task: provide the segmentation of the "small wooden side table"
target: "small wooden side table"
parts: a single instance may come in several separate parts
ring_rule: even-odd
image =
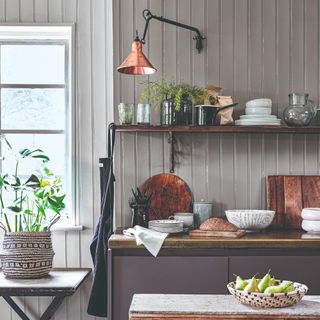
[[[92,271],[88,268],[56,268],[52,270],[48,276],[40,279],[7,279],[1,271],[0,276],[0,294],[4,299],[19,316],[23,320],[31,320],[14,301],[11,297],[14,296],[53,296],[54,298],[41,317],[40,320],[47,320],[51,319],[62,303],[66,296],[70,296],[74,294],[79,287]]]
[[[284,308],[254,308],[244,305],[239,302],[231,295],[199,295],[149,294],[134,294],[129,313],[129,320],[180,320],[184,319],[203,320],[216,320],[257,319],[262,320],[269,319],[286,320],[298,319],[300,320],[307,319],[320,320],[320,296],[305,296],[302,301],[293,306]]]

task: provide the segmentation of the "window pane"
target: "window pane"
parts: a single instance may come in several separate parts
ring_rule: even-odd
[[[1,89],[1,102],[2,106],[1,115],[1,125],[3,129],[40,129],[63,130],[65,127],[65,89]]]
[[[64,75],[65,71],[64,61],[65,55],[64,45],[1,45],[1,82],[5,84],[65,84],[65,79]]]
[[[46,165],[54,174],[61,177],[63,181],[63,186],[64,190],[67,194],[65,201],[67,211],[71,209],[70,200],[70,192],[68,189],[68,181],[66,181],[66,164],[67,158],[65,144],[65,134],[9,134],[5,136],[12,147],[11,150],[2,138],[1,143],[1,148],[2,154],[6,158],[1,162],[2,166],[2,174],[14,174],[15,171],[16,159],[20,159],[18,171],[19,176],[23,181],[29,177],[33,173],[42,167],[42,161],[39,159],[28,159],[30,158],[21,159],[17,155],[20,150],[27,148],[31,150],[38,149],[38,148],[43,150],[45,154],[49,156],[50,162]],[[10,204],[13,200],[14,192],[4,192],[3,197],[6,205]],[[61,218],[61,223],[69,223],[71,222]]]
[[[12,147],[12,150],[9,149],[5,141],[2,140],[2,153],[5,157],[5,159],[2,163],[2,174],[9,173],[14,173],[16,160],[16,154],[21,150],[27,148],[31,150],[36,149],[42,149],[46,155],[48,155],[50,159],[48,166],[54,174],[65,178],[66,159],[65,134],[6,134],[6,138]],[[41,165],[41,160],[29,159],[25,159],[19,163],[19,171],[22,176],[28,176]]]

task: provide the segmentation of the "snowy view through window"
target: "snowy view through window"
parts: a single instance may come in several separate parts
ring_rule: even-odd
[[[46,36],[39,39],[33,39],[28,35],[27,40],[7,37],[1,38],[1,25],[0,28],[0,121],[1,131],[12,146],[14,153],[9,150],[3,140],[1,144],[1,154],[6,156],[6,161],[3,161],[1,167],[2,173],[13,172],[15,164],[14,152],[21,150],[27,148],[31,150],[37,148],[42,149],[50,158],[50,169],[63,179],[65,191],[69,196],[66,202],[68,211],[72,208],[71,174],[72,170],[71,161],[71,142],[70,81],[70,54],[69,50],[70,39],[61,39],[61,36],[50,39]],[[28,177],[37,164],[26,161],[20,168],[21,177]]]

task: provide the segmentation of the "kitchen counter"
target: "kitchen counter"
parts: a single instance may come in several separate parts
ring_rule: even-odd
[[[129,319],[194,319],[247,319],[320,319],[320,296],[305,296],[302,301],[293,306],[282,308],[262,308],[258,309],[249,307],[238,302],[235,298],[230,295],[179,295],[157,294],[134,294],[129,313]]]
[[[309,288],[308,294],[320,295],[320,237],[311,236],[303,232],[297,231],[268,231],[259,233],[249,233],[241,238],[207,238],[203,239],[191,238],[187,235],[167,237],[156,259],[142,246],[137,246],[134,238],[128,237],[121,234],[112,235],[109,241],[109,257],[108,262],[109,280],[109,297],[113,297],[114,301],[108,301],[112,307],[113,319],[127,319],[129,307],[134,294],[145,293],[172,294],[227,294],[226,284],[234,279],[234,274],[239,274],[246,278],[258,273],[263,276],[270,268],[275,276],[280,279],[293,279],[298,282],[306,284]]]
[[[231,238],[207,238],[205,239],[191,238],[187,235],[177,236],[169,236],[165,241],[163,245],[163,249],[193,248],[202,249],[211,248],[227,249],[246,248],[282,249],[290,248],[299,249],[320,249],[320,235],[310,235],[301,231],[269,231],[265,232],[247,233],[244,237],[235,239]],[[121,234],[113,234],[109,240],[109,248],[114,250],[121,249],[144,249],[144,246],[137,246],[134,238],[128,237]]]

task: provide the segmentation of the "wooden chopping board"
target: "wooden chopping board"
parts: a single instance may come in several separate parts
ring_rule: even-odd
[[[148,195],[152,194],[151,203],[151,207],[150,220],[159,219],[166,219],[175,213],[180,212],[190,212],[191,208],[192,200],[192,195],[189,187],[186,182],[179,177],[175,175],[171,174],[159,174],[149,178],[140,186],[140,190]]]
[[[243,230],[239,230],[234,232],[228,231],[206,231],[198,229],[194,230],[192,230],[189,232],[189,236],[193,238],[206,238],[213,237],[232,238],[239,238],[245,235],[247,231]]]
[[[267,210],[274,210],[276,214],[271,227],[275,228],[296,229],[301,229],[301,224],[302,220],[301,215],[302,208],[313,207],[320,207],[320,176],[294,176],[279,175],[275,176],[266,176],[266,188]]]

